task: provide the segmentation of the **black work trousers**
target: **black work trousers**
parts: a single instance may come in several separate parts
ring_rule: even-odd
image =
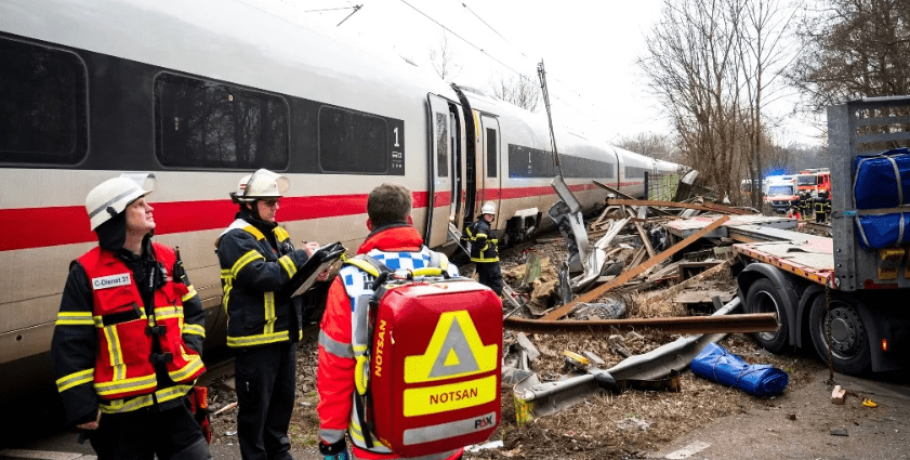
[[[503,284],[504,284],[501,272],[500,263],[498,262],[475,262],[476,270],[478,274],[480,283],[492,289],[497,295],[502,296]]]
[[[208,445],[188,405],[184,404],[161,412],[147,409],[119,414],[103,414],[100,420],[98,429],[89,433],[91,445],[96,452],[99,460],[152,460],[156,454],[159,460],[211,460]]]
[[[242,460],[288,460],[293,458],[290,453],[290,441],[287,434],[294,405],[296,382],[296,343],[282,342],[237,350],[235,362],[235,380],[239,409],[237,427]]]

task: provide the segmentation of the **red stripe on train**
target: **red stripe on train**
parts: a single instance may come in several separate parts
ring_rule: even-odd
[[[96,241],[94,233],[89,230],[89,219],[83,206],[6,209],[0,210],[0,251],[45,247]],[[201,201],[167,202],[152,203],[157,226],[156,234],[160,235],[225,228],[233,221],[237,207],[228,200],[207,200]],[[281,222],[300,221],[366,213],[367,194],[325,196],[287,197],[282,200],[278,215]],[[487,190],[484,199],[510,199],[555,194],[551,187],[528,187],[497,190]],[[434,207],[449,206],[452,201],[451,192],[437,192],[434,199]],[[414,209],[427,207],[428,192],[414,192]],[[574,191],[594,190],[595,185],[574,185],[569,187]]]

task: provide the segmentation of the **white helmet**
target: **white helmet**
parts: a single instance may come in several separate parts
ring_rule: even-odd
[[[487,201],[483,206],[480,213],[484,214],[495,215],[496,211],[495,205],[493,202]]]
[[[100,184],[91,190],[86,197],[85,204],[90,220],[91,230],[95,230],[98,226],[125,211],[128,205],[140,198],[149,194],[154,190],[156,181],[155,175],[151,173],[124,173],[118,177],[110,179]],[[150,184],[146,187],[146,182],[150,180]]]
[[[290,185],[289,181],[286,177],[265,169],[260,169],[253,173],[242,177],[238,183],[236,192],[231,193],[231,196],[239,202],[252,202],[257,199],[266,198],[276,198],[280,197],[288,190]]]

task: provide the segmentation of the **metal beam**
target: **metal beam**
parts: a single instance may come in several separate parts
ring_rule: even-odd
[[[616,320],[587,320],[583,321],[571,320],[547,321],[522,318],[508,318],[504,320],[503,328],[522,332],[550,334],[563,333],[608,333],[612,330],[628,331],[648,328],[659,329],[667,333],[682,334],[745,333],[777,331],[779,324],[774,313],[756,313],[721,316],[696,316],[622,319]]]
[[[609,205],[647,206],[652,207],[663,207],[692,209],[710,212],[716,212],[740,215],[753,215],[751,211],[737,209],[715,204],[706,203],[701,205],[669,201],[647,200],[639,200],[617,199],[609,198],[607,201]]]

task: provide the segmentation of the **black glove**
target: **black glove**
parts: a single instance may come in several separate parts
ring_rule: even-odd
[[[324,456],[324,460],[348,460],[349,458],[347,453],[345,440],[343,438],[339,441],[330,445],[323,442],[319,442],[319,447],[320,453]]]

